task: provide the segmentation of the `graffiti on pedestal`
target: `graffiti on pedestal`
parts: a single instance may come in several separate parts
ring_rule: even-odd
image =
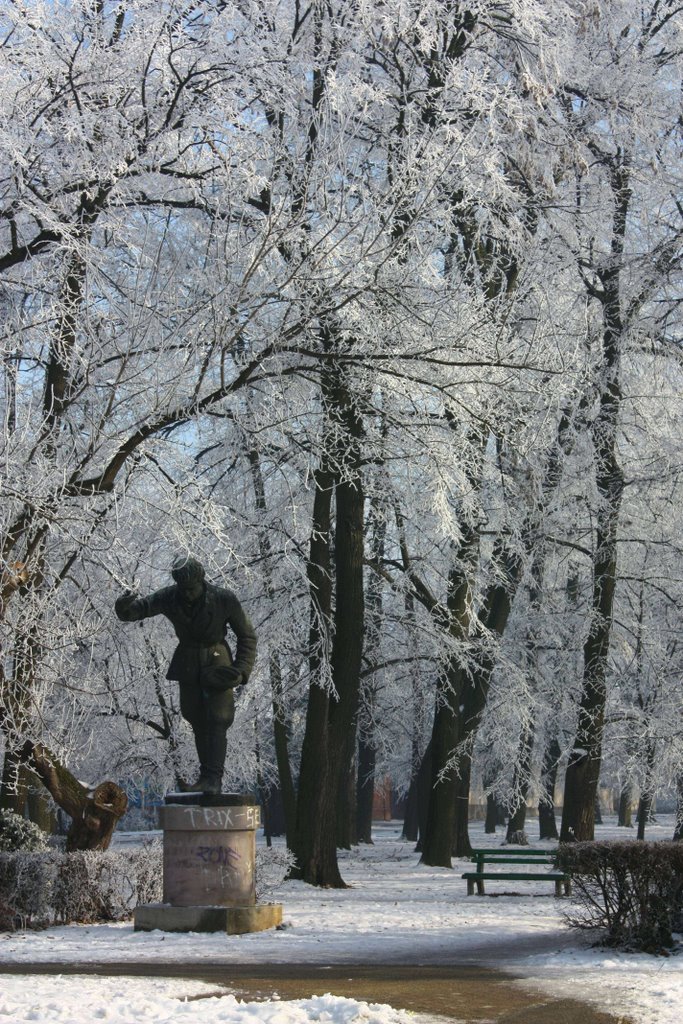
[[[200,846],[197,848],[196,855],[202,862],[206,864],[228,866],[237,866],[241,859],[240,854],[234,849],[218,845],[216,846]]]
[[[190,806],[180,809],[183,816],[189,818],[189,827],[196,829],[226,829],[251,830],[259,827],[259,807],[251,806],[235,808],[218,807],[214,808]],[[174,813],[178,814],[178,809],[174,808]]]
[[[194,858],[195,864],[199,863],[200,870],[203,875],[207,871],[213,885],[238,891],[250,883],[253,874],[252,861],[248,855],[245,859],[240,852],[232,847],[219,844],[197,846],[194,852]]]

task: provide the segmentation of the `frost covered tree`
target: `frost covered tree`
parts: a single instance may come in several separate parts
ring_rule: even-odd
[[[39,719],[42,702],[71,676],[70,647],[93,635],[96,612],[83,583],[92,560],[120,585],[124,580],[107,556],[109,544],[128,543],[116,526],[123,498],[145,505],[145,474],[177,484],[165,521],[168,544],[184,532],[172,526],[178,507],[196,526],[189,547],[214,526],[212,510],[184,480],[193,460],[190,423],[228,402],[257,373],[268,379],[267,359],[287,334],[277,314],[266,263],[280,233],[274,224],[256,236],[247,215],[260,188],[256,143],[261,129],[245,113],[243,66],[253,60],[261,23],[222,3],[10,4],[2,17],[3,135],[2,225],[4,420],[3,587],[3,726],[12,777],[11,750]],[[254,326],[259,350],[248,351],[248,327]],[[215,224],[232,227],[216,242]]]
[[[592,594],[589,627],[584,646],[583,680],[577,729],[566,775],[561,839],[592,839],[596,788],[599,776],[615,593],[619,576],[618,554],[625,485],[624,429],[636,400],[630,396],[632,367],[643,372],[646,349],[671,349],[670,324],[678,304],[674,294],[680,278],[683,231],[680,203],[680,101],[682,41],[678,4],[628,4],[616,11],[611,5],[594,4],[577,38],[575,68],[564,89],[567,124],[576,145],[574,226],[569,240],[587,297],[590,354],[594,368],[595,390],[588,433],[593,453],[595,528],[590,540],[592,553]]]
[[[112,628],[110,604],[121,585],[159,586],[175,549],[195,552],[214,579],[236,586],[258,629],[262,652],[232,737],[231,785],[279,784],[299,876],[316,884],[342,885],[336,845],[350,842],[351,786],[358,732],[364,759],[358,782],[371,777],[371,756],[413,774],[426,740],[426,708],[435,707],[425,860],[439,864],[466,850],[469,779],[479,724],[515,731],[528,713],[496,723],[489,690],[505,699],[504,669],[546,730],[542,616],[562,618],[567,644],[576,643],[575,611],[568,611],[561,549],[584,558],[581,586],[601,550],[610,436],[633,467],[649,445],[624,449],[622,414],[610,407],[604,356],[611,281],[631,316],[618,344],[632,346],[633,395],[649,360],[673,359],[678,225],[672,182],[674,152],[675,46],[649,59],[656,40],[675,38],[669,6],[654,3],[628,46],[623,21],[595,5],[595,34],[569,3],[303,2],[97,2],[9,5],[0,24],[4,119],[0,274],[4,400],[2,568],[3,708],[7,794],[13,773],[12,749],[38,732],[64,753],[99,720],[121,764],[173,784],[183,769],[185,736],[163,674],[164,652],[143,629],[123,639]],[[643,109],[665,110],[645,142],[630,145],[627,181],[613,177],[613,143],[630,113],[613,101],[632,83]],[[641,221],[654,196],[660,197],[657,218]],[[576,687],[564,700],[562,725],[569,721]],[[624,194],[629,208],[619,221],[613,200]],[[634,250],[613,246],[623,228]]]

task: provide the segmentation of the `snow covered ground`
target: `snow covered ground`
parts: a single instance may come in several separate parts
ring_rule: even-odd
[[[461,873],[471,866],[454,861],[454,871],[421,867],[410,843],[401,842],[398,822],[377,827],[375,845],[340,855],[343,878],[353,887],[345,890],[318,890],[297,882],[285,882],[272,898],[284,903],[283,929],[241,936],[133,932],[132,923],[54,928],[41,932],[0,934],[0,963],[17,968],[15,973],[0,976],[0,1021],[75,1024],[100,1020],[124,1024],[195,1024],[304,1024],[315,1020],[330,1024],[404,1024],[415,1015],[383,1005],[370,1004],[321,992],[316,999],[243,1003],[211,984],[180,979],[144,978],[125,980],[125,996],[121,980],[74,976],[51,977],[22,975],[22,965],[31,962],[72,964],[181,963],[204,965],[308,963],[321,965],[377,963],[494,965],[524,978],[516,983],[560,997],[582,998],[609,1012],[626,1015],[639,1024],[679,1024],[683,1016],[683,953],[665,959],[589,948],[587,937],[567,930],[562,918],[563,900],[554,899],[552,885],[528,883],[516,887],[506,881],[487,887],[487,897],[468,897]],[[671,838],[673,819],[664,816],[648,830],[648,838]],[[471,837],[474,845],[499,845],[503,835],[484,836],[481,824],[473,823]],[[618,834],[612,822],[598,829],[597,839]],[[124,834],[117,842],[132,841]]]

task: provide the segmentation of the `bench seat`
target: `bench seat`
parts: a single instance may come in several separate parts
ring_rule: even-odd
[[[485,895],[484,880],[520,881],[554,881],[556,896],[571,895],[571,879],[568,874],[557,872],[509,872],[487,871],[464,872],[462,876],[467,882],[467,895],[473,895],[476,883],[477,895]]]

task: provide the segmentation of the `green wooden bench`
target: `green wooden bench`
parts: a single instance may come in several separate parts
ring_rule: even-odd
[[[472,896],[476,885],[478,895],[485,895],[484,880],[517,881],[551,881],[555,884],[555,896],[571,895],[571,877],[564,872],[550,871],[507,871],[487,870],[486,865],[491,866],[505,864],[522,864],[538,866],[555,864],[555,850],[521,848],[512,852],[506,847],[500,848],[473,849],[470,859],[476,863],[476,871],[464,872],[462,876],[467,882],[467,894]]]

